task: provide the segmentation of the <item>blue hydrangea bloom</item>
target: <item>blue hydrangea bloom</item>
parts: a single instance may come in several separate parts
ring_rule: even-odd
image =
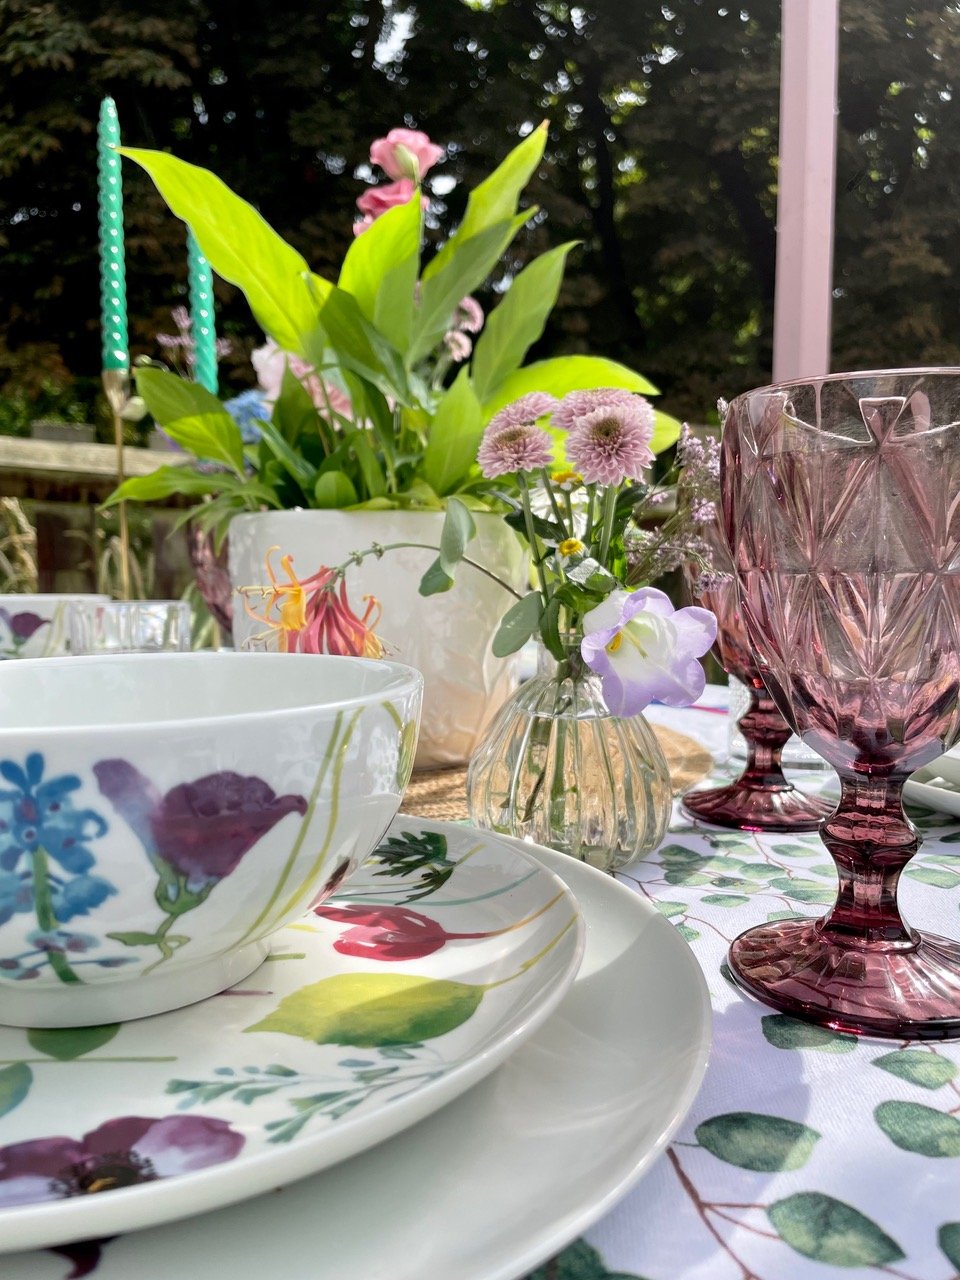
[[[239,427],[244,443],[251,444],[259,442],[261,435],[260,423],[270,420],[271,413],[262,393],[255,389],[250,389],[225,402],[223,406]]]

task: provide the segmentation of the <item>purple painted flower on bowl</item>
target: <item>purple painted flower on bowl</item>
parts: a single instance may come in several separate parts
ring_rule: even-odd
[[[716,618],[707,610],[695,607],[676,609],[667,596],[656,588],[645,588],[632,592],[617,590],[584,616],[584,636],[580,651],[587,665],[601,677],[603,697],[610,713],[620,717],[638,715],[654,698],[671,706],[689,705],[702,694],[706,678],[698,659],[708,652],[716,637]]]
[[[15,642],[26,643],[43,625],[49,625],[50,620],[30,611],[26,611],[12,614],[5,608],[0,608],[0,618],[9,630]]]
[[[109,1120],[77,1139],[61,1136],[33,1139],[0,1148],[0,1206],[9,1207],[107,1191],[195,1171],[236,1158],[246,1139],[225,1121],[209,1117],[176,1115],[157,1118],[126,1116]]]
[[[176,786],[162,796],[152,782],[123,759],[97,762],[93,770],[101,789],[140,840],[154,865],[163,864],[184,881],[187,893],[198,894],[233,872],[243,857],[269,830],[290,813],[305,814],[308,802],[300,795],[279,796],[260,778],[224,771]]]

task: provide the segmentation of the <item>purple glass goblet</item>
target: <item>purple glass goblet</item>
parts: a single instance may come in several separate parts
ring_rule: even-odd
[[[796,1016],[855,1033],[909,1039],[942,1039],[960,1036],[960,943],[916,931],[904,922],[897,905],[897,881],[920,841],[900,802],[904,779],[951,747],[960,733],[960,370],[901,370],[836,375],[749,392],[730,404],[724,429],[721,483],[725,532],[732,550],[744,621],[770,695],[798,735],[836,768],[842,784],[839,806],[821,825],[821,835],[840,874],[837,901],[824,918],[779,921],[750,929],[733,942],[728,960],[739,984],[765,1002]]]
[[[715,613],[718,625],[716,649],[722,668],[749,688],[750,704],[737,723],[747,746],[747,764],[738,778],[728,785],[688,792],[682,799],[682,808],[693,818],[709,824],[751,831],[798,832],[815,830],[835,806],[817,797],[808,796],[788,782],[782,771],[781,754],[792,732],[768,693],[754,658],[739,607],[730,555],[717,523],[705,524],[701,533],[709,548],[716,573],[704,581],[691,565],[683,571],[688,589],[701,605]]]

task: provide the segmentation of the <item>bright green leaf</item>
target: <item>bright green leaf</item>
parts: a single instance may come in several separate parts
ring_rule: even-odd
[[[109,1043],[117,1035],[121,1024],[104,1024],[98,1025],[59,1029],[31,1029],[26,1035],[32,1047],[40,1053],[60,1061],[66,1061],[78,1058]]]
[[[676,926],[677,932],[689,943],[696,941],[700,938],[700,933],[695,929],[685,924],[681,923]]]
[[[542,609],[541,595],[537,590],[526,595],[509,609],[502,619],[492,645],[492,651],[495,657],[505,657],[517,651],[537,632]]]
[[[310,463],[297,448],[291,446],[273,423],[261,423],[262,440],[288,473],[307,494],[315,484],[317,479],[317,468]]]
[[[244,475],[243,439],[239,427],[217,398],[198,383],[190,382],[174,374],[151,368],[143,368],[136,371],[137,388],[152,415],[177,444],[198,458],[223,463],[239,475]]]
[[[372,383],[386,396],[404,405],[411,405],[411,394],[402,360],[395,348],[364,316],[357,301],[352,295],[337,287],[332,287],[320,313],[320,326],[326,340],[346,367]]]
[[[419,1043],[447,1033],[468,1020],[478,1009],[484,994],[483,986],[406,974],[354,972],[336,975],[302,988],[283,999],[271,1014],[246,1030],[250,1032],[279,1032],[322,1044],[348,1045],[368,1048]]]
[[[431,423],[422,465],[423,475],[438,495],[444,496],[452,492],[466,476],[475,459],[482,431],[481,409],[467,369],[462,369],[437,406]]]
[[[280,392],[272,411],[271,421],[286,442],[297,448],[304,437],[316,437],[318,433],[318,413],[311,396],[299,378],[295,377],[288,364],[284,370]]]
[[[344,439],[357,462],[364,485],[371,499],[385,496],[387,491],[387,482],[382,466],[370,442],[369,433],[364,430],[356,429],[345,433]]]
[[[503,380],[520,366],[528,350],[541,336],[560,290],[567,256],[577,242],[570,242],[538,257],[517,275],[502,301],[488,316],[484,329],[476,344],[471,370],[477,395],[481,401],[489,399]]]
[[[29,1092],[33,1079],[32,1071],[25,1063],[15,1063],[0,1069],[0,1117],[11,1111],[22,1102]]]
[[[732,1112],[712,1117],[698,1126],[694,1134],[700,1144],[718,1158],[736,1166],[758,1172],[774,1172],[798,1169],[806,1163],[821,1135],[815,1130],[803,1124],[781,1117],[748,1112]]]
[[[910,1049],[891,1052],[871,1061],[873,1065],[899,1078],[905,1079],[920,1087],[931,1090],[937,1089],[953,1080],[957,1073],[958,1068],[953,1062],[937,1053]]]
[[[851,1206],[828,1195],[816,1192],[800,1192],[772,1204],[767,1211],[771,1223],[784,1242],[804,1256],[828,1265],[846,1267],[880,1267],[902,1260],[904,1255],[898,1244],[870,1219]]]
[[[540,623],[540,632],[543,643],[552,656],[559,662],[566,657],[559,629],[559,618],[562,605],[561,600],[554,594],[549,600],[541,616]]]
[[[879,1104],[875,1109],[874,1116],[878,1125],[894,1145],[904,1150],[929,1157],[960,1157],[960,1119],[922,1104],[905,1101],[889,1101]]]
[[[751,900],[746,896],[734,894],[712,894],[704,897],[700,900],[703,904],[727,908],[734,908],[748,903]]]
[[[545,121],[517,145],[505,158],[497,168],[470,193],[465,215],[457,234],[466,239],[505,219],[510,219],[516,211],[520,196],[533,175],[543,156],[548,136],[547,126]]]
[[[345,257],[338,282],[339,287],[355,297],[362,313],[400,352],[405,352],[409,344],[415,304],[415,289],[419,268],[421,221],[420,192],[416,193],[406,204],[388,210],[352,241]]]
[[[174,214],[189,225],[214,271],[243,291],[257,321],[282,349],[304,355],[303,338],[317,325],[317,306],[303,276],[310,273],[306,261],[268,225],[259,213],[210,172],[160,151],[120,148],[120,153],[145,168]]]
[[[423,274],[419,305],[416,309],[411,347],[407,355],[407,364],[413,364],[431,352],[441,340],[461,299],[486,280],[517,233],[531,215],[532,211],[526,211],[509,220],[497,223],[464,240],[458,231],[444,247]]]
[[[103,507],[109,507],[126,500],[144,502],[160,501],[176,494],[201,496],[224,491],[234,485],[237,478],[231,475],[213,473],[209,474],[200,473],[187,466],[169,466],[165,465],[145,476],[130,477],[104,501]]]
[[[314,486],[314,503],[317,508],[326,509],[338,509],[351,506],[357,503],[358,497],[355,487],[347,475],[340,471],[332,470],[319,475]]]
[[[507,404],[530,391],[541,390],[560,398],[572,391],[614,387],[645,395],[659,395],[658,389],[646,378],[618,362],[602,357],[572,355],[552,358],[533,363],[515,372],[484,405],[484,415],[487,420]]]
[[[786,1050],[808,1049],[836,1053],[853,1051],[857,1044],[857,1036],[836,1032],[780,1014],[762,1016],[761,1027],[765,1039],[776,1048]]]

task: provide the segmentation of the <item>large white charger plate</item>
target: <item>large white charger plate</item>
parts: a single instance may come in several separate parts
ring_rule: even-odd
[[[276,935],[269,960],[243,983],[211,1001],[116,1027],[31,1032],[0,1027],[0,1252],[116,1234],[233,1203],[328,1167],[396,1134],[444,1105],[493,1070],[547,1018],[570,986],[582,958],[584,927],[577,903],[565,884],[511,842],[472,829],[400,817],[344,894]]]
[[[666,919],[635,893],[597,871],[558,854],[524,845],[573,888],[587,923],[587,952],[573,987],[548,1022],[494,1074],[460,1099],[397,1138],[325,1173],[241,1205],[105,1243],[95,1280],[169,1280],[173,1276],[222,1280],[475,1280],[516,1280],[569,1242],[612,1206],[658,1157],[692,1105],[705,1070],[710,1044],[710,1007],[706,984],[694,955]],[[8,1255],[0,1265],[4,1280],[63,1280],[69,1265],[51,1253]],[[89,1246],[76,1268],[96,1265],[98,1246]]]

